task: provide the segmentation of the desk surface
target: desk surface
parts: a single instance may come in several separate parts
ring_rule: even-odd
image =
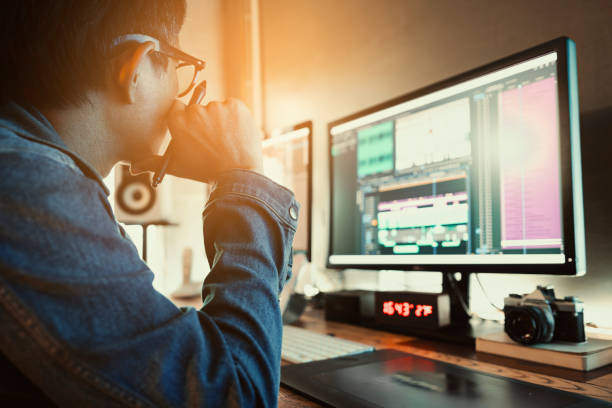
[[[369,329],[357,326],[324,320],[322,311],[309,309],[295,325],[317,332],[332,334],[338,337],[356,341],[374,346],[378,349],[391,348],[428,358],[469,368],[474,370],[585,395],[605,400],[612,401],[612,364],[590,372],[583,372],[528,362],[482,353],[476,353],[473,347],[426,340],[408,336]],[[301,396],[287,388],[281,386],[279,397],[279,407],[319,407],[320,405]]]
[[[378,349],[391,348],[435,360],[466,367],[474,370],[576,393],[612,402],[612,365],[588,372],[583,372],[481,353],[476,353],[473,347],[427,340],[330,321],[324,319],[322,310],[307,310],[295,325],[317,332],[331,334],[343,338],[371,345]],[[279,408],[297,407],[321,407],[318,403],[305,398],[289,389],[281,386],[279,394]],[[201,299],[190,301],[175,301],[178,305],[185,306],[202,307]]]

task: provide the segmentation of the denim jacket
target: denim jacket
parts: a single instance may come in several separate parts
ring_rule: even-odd
[[[0,108],[0,352],[0,400],[50,402],[62,406],[144,407],[163,406],[277,406],[282,326],[278,302],[279,293],[291,272],[291,250],[299,205],[291,192],[261,175],[249,171],[233,170],[219,176],[203,213],[205,248],[211,269],[202,288],[203,308],[179,308],[152,287],[153,275],[115,219],[107,197],[109,192],[96,171],[67,147],[44,116],[35,109],[11,105]]]

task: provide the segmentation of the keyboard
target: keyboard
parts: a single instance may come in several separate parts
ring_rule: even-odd
[[[284,360],[294,363],[302,363],[344,356],[357,354],[374,351],[374,347],[368,345],[314,332],[294,326],[286,325],[283,329],[282,349],[281,356]]]

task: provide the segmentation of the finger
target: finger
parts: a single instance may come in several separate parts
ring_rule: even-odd
[[[153,156],[134,162],[130,163],[130,174],[135,175],[145,172],[153,172],[157,171],[160,167],[164,159],[164,156]]]
[[[170,129],[179,127],[180,128],[184,126],[186,120],[185,115],[186,117],[186,109],[187,105],[176,99],[168,112],[168,124]]]
[[[184,111],[187,105],[185,104],[181,101],[177,99],[176,99],[170,109],[170,112],[177,112]]]

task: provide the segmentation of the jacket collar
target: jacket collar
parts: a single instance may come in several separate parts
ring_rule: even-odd
[[[43,144],[56,149],[70,156],[85,175],[99,183],[108,197],[109,191],[102,178],[95,169],[77,154],[69,149],[48,120],[38,109],[31,105],[20,105],[12,102],[7,104],[0,106],[0,126],[10,130],[20,137],[30,141]]]

